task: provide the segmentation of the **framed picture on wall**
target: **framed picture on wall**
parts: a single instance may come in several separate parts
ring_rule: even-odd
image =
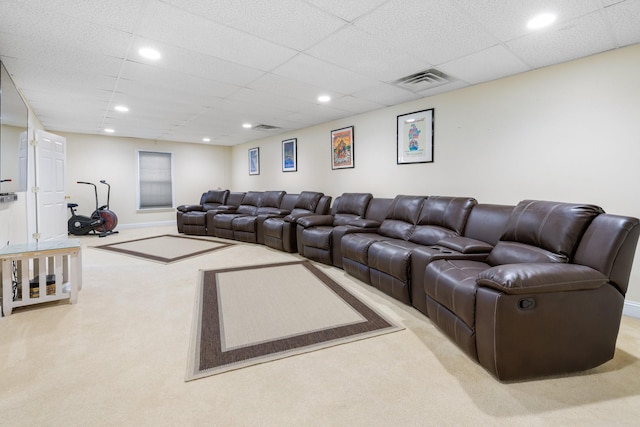
[[[354,127],[351,126],[331,131],[332,168],[333,169],[354,168]]]
[[[259,175],[260,171],[259,149],[258,147],[252,148],[248,150],[249,173],[249,175]]]
[[[290,172],[297,171],[297,139],[295,138],[282,141],[282,172]]]
[[[434,109],[420,111],[397,116],[397,164],[424,163],[434,162]]]

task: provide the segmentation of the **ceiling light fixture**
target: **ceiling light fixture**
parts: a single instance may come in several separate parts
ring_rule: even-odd
[[[201,140],[204,142],[210,142],[211,140],[210,138],[206,137],[205,137]]]
[[[144,47],[146,48],[143,48],[139,49],[138,53],[145,58],[155,60],[160,59],[161,55],[158,51],[152,48]]]
[[[104,132],[109,133],[114,133],[115,131],[114,129],[110,128],[106,128],[105,127]]]
[[[252,127],[253,126],[249,123],[245,123],[241,126],[244,128],[248,129]]]
[[[129,110],[129,108],[125,106],[121,105],[118,105],[114,107],[114,111],[115,110],[119,112],[128,112]]]
[[[539,29],[551,25],[556,19],[556,15],[552,13],[543,13],[536,16],[527,22],[527,27],[530,29]]]
[[[328,95],[320,95],[322,96],[318,96],[317,100],[319,101],[317,102],[325,103],[330,101],[331,99],[332,98]]]

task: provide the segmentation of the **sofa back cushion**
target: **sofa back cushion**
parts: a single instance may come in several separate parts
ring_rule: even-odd
[[[426,245],[436,244],[440,239],[461,235],[464,229],[467,220],[472,209],[477,203],[476,199],[464,197],[455,197],[429,196],[424,202],[415,228],[409,240],[415,243]]]
[[[229,190],[211,190],[205,193],[204,193],[201,199],[201,204],[205,210],[212,209],[226,203],[227,198],[229,194]]]
[[[262,192],[252,191],[248,191],[244,196],[241,203],[237,209],[237,213],[247,215],[253,215],[256,213],[259,206],[262,195]]]
[[[245,192],[230,192],[225,203],[228,206],[239,206],[242,202],[243,199],[246,194]]]
[[[466,237],[485,242],[495,246],[498,242],[506,229],[508,223],[512,212],[515,207],[511,205],[481,204],[477,204],[472,209],[466,224],[463,234]]]
[[[334,226],[346,225],[347,224],[355,219],[361,218],[365,215],[368,205],[373,197],[371,193],[343,193],[336,201],[336,205],[333,210],[334,220]]]
[[[413,232],[425,199],[424,196],[397,195],[394,199],[384,220],[380,226],[378,233],[384,236],[404,240],[408,240]]]
[[[284,191],[264,191],[260,199],[258,207],[269,208],[279,208],[281,204],[283,196],[287,193]]]
[[[535,246],[571,259],[576,247],[584,232],[593,219],[604,212],[600,207],[592,205],[565,203],[546,201],[525,200],[521,202],[514,208],[505,231],[500,240],[517,242]]]

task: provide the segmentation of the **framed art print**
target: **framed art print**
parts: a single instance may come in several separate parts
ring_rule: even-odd
[[[297,171],[297,139],[295,138],[282,141],[282,172],[292,172]]]
[[[354,127],[351,126],[331,131],[332,166],[332,169],[354,168]]]
[[[257,148],[252,148],[248,150],[249,171],[249,175],[259,175],[260,171],[259,150],[258,146]]]
[[[433,157],[434,151],[434,109],[429,109],[412,113],[397,116],[397,164],[424,163],[429,163],[434,161]]]

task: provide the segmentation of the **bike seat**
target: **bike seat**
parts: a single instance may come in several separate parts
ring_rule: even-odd
[[[69,208],[73,208],[78,207],[78,204],[74,203],[68,203],[67,206]]]

